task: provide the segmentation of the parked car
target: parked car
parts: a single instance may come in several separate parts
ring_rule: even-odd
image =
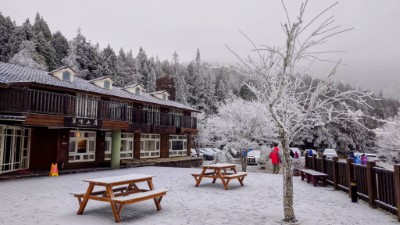
[[[374,162],[378,162],[380,161],[376,154],[370,153],[361,153],[358,152],[354,153],[354,156],[360,156],[360,159],[362,155],[365,154],[367,157],[368,161]]]
[[[288,147],[290,148],[288,149],[293,151],[293,153],[297,152],[299,157],[301,156],[301,152],[299,148],[295,147]]]
[[[239,154],[240,152],[235,149],[232,148],[228,150],[231,154],[233,157],[239,157],[240,155]]]
[[[203,154],[203,159],[206,160],[213,160],[215,157],[215,152],[210,149],[206,148],[200,148],[200,153]]]
[[[336,157],[338,156],[336,150],[334,149],[325,149],[323,152],[323,156],[327,155],[326,156],[327,159],[333,159],[331,158]]]
[[[193,157],[197,157],[196,149],[192,148],[191,149],[191,156]],[[199,153],[199,157],[202,157],[203,159],[203,155],[200,151]]]
[[[221,152],[221,150],[217,148],[206,148],[209,149],[215,153],[216,154],[219,152]]]
[[[260,157],[261,153],[261,151],[259,150],[253,150],[249,152],[248,151],[247,158],[247,164],[250,165],[257,165],[259,162]]]

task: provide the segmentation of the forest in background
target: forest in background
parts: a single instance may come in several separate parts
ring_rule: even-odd
[[[217,66],[201,60],[200,49],[193,53],[193,60],[189,62],[180,62],[178,52],[171,53],[171,59],[160,60],[158,57],[148,56],[143,48],[140,48],[136,54],[131,50],[120,49],[116,51],[109,45],[102,49],[99,44],[86,39],[81,30],[77,29],[77,35],[71,40],[66,39],[60,31],[52,32],[44,18],[37,13],[33,23],[28,18],[21,25],[17,25],[10,17],[3,16],[0,12],[0,61],[31,67],[47,71],[51,71],[62,66],[69,66],[75,70],[80,77],[88,80],[108,75],[114,81],[116,86],[123,86],[138,83],[143,84],[148,93],[156,90],[156,79],[167,76],[174,79],[176,94],[176,101],[189,105],[205,113],[205,118],[216,113],[219,107],[226,103],[228,99],[239,98],[246,100],[254,100],[254,96],[244,83],[247,77],[240,73],[235,66]],[[332,141],[335,142],[336,147],[343,150],[373,148],[375,147],[375,134],[354,123],[348,122],[332,123],[316,129],[305,131],[301,138],[293,144],[309,148],[317,148],[332,147]],[[370,116],[379,119],[388,119],[397,115],[400,104],[398,100],[385,97],[380,93],[367,102],[371,107],[361,109]],[[382,126],[377,120],[365,119],[362,123],[371,130]],[[348,84],[340,84],[340,91],[355,89]],[[361,106],[354,105],[355,110]],[[311,81],[314,78],[308,77]]]

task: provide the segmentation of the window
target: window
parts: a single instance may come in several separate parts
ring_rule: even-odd
[[[111,160],[111,155],[112,143],[111,132],[106,132],[105,135],[105,160]]]
[[[136,95],[140,95],[140,88],[138,87],[136,87],[135,92]]]
[[[167,100],[167,95],[165,94],[163,94],[163,100]]]
[[[95,161],[95,148],[96,136],[96,132],[90,131],[70,131],[69,148],[69,162],[76,162]]]
[[[20,170],[29,168],[30,141],[30,129],[20,127],[4,126],[0,126],[0,174],[3,172],[8,172]]]
[[[62,79],[66,81],[71,81],[71,73],[67,72],[69,71],[64,71],[62,75]]]
[[[158,134],[141,134],[140,145],[140,157],[143,158],[155,158],[160,156],[160,135]]]
[[[76,116],[80,117],[93,118],[97,118],[97,114],[98,102],[100,99],[99,97],[95,96],[88,95],[82,94],[78,94],[78,95],[76,99],[76,106],[75,108],[76,112]]]
[[[134,134],[132,133],[121,133],[121,144],[120,155],[120,159],[133,159],[134,143]],[[111,132],[106,132],[105,138],[106,140],[105,156],[105,160],[111,160],[111,156],[112,142]]]
[[[187,154],[187,136],[185,135],[170,135],[169,138],[169,155],[170,157],[177,156],[186,156]]]
[[[145,112],[145,120],[147,125],[160,125],[160,107],[156,106],[145,105],[144,104],[143,109]]]
[[[107,89],[111,89],[111,82],[108,80],[104,80],[104,88]]]
[[[172,108],[171,113],[173,116],[173,121],[174,127],[181,127],[181,119],[183,115],[183,111],[181,110],[177,110],[173,109]]]

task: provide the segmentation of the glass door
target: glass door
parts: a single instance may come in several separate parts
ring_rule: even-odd
[[[0,173],[26,169],[29,167],[29,148],[30,150],[29,141],[29,136],[31,130],[20,127],[2,127],[0,130]]]

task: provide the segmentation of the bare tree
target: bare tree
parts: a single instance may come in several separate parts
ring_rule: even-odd
[[[239,58],[241,70],[248,78],[247,84],[250,89],[263,104],[265,108],[270,114],[279,134],[279,140],[283,149],[283,161],[284,169],[283,180],[284,184],[283,191],[284,222],[297,222],[293,206],[293,176],[289,150],[289,145],[304,129],[322,126],[330,122],[342,120],[351,120],[358,121],[364,114],[360,111],[355,111],[348,102],[354,102],[358,104],[366,104],[365,99],[372,94],[361,90],[339,91],[338,86],[332,79],[341,60],[336,62],[325,78],[314,80],[309,78],[308,73],[312,64],[321,61],[334,62],[329,60],[321,58],[321,54],[333,52],[313,50],[333,37],[351,29],[344,29],[340,26],[334,24],[333,16],[326,15],[337,3],[331,5],[307,22],[303,20],[307,5],[307,1],[301,5],[299,14],[293,23],[282,0],[287,20],[282,26],[286,38],[284,47],[276,47],[265,45],[257,46],[244,34],[253,47],[254,56],[241,57],[231,50]],[[304,68],[305,63],[309,64],[308,68]]]

